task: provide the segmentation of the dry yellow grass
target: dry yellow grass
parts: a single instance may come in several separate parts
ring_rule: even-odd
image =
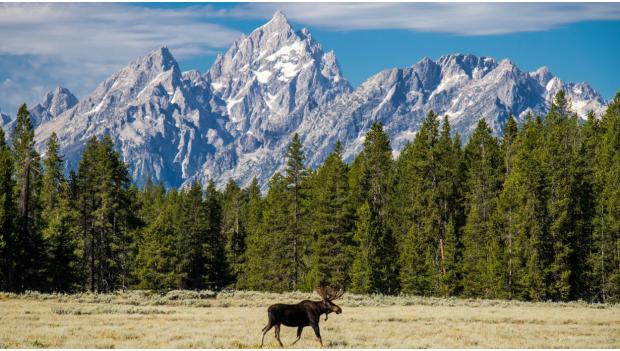
[[[7,348],[42,347],[67,348],[256,348],[260,345],[261,328],[266,324],[266,308],[272,301],[295,302],[303,299],[317,297],[304,293],[272,294],[250,292],[222,293],[216,298],[209,292],[191,292],[177,291],[162,295],[154,293],[136,291],[116,294],[98,295],[94,294],[60,295],[29,294],[23,295],[0,294],[0,347]],[[409,297],[363,296],[347,294],[340,303],[344,314],[330,316],[328,321],[321,320],[322,337],[326,346],[336,348],[610,348],[620,348],[620,306],[590,305],[583,303],[531,303],[483,300],[441,299]],[[297,348],[317,348],[318,344],[310,328],[306,328]],[[283,327],[281,337],[287,347],[295,338],[295,329]],[[267,347],[278,347],[271,330],[265,338]]]

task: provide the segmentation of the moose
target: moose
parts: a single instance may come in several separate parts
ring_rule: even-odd
[[[344,292],[341,288],[338,292],[330,287],[320,287],[315,290],[322,299],[321,301],[304,300],[297,304],[274,304],[268,307],[268,323],[262,330],[261,348],[263,346],[264,336],[272,327],[275,327],[275,337],[282,348],[284,346],[280,339],[280,328],[281,324],[290,327],[297,327],[297,337],[291,345],[293,345],[300,339],[304,327],[308,326],[312,327],[322,348],[323,346],[319,326],[320,316],[325,313],[325,321],[330,313],[342,314],[342,309],[332,302],[342,296]]]

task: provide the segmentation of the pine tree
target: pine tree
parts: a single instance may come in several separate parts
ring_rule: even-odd
[[[556,96],[549,113],[544,120],[545,137],[541,156],[546,172],[546,200],[547,212],[545,236],[542,240],[543,258],[545,273],[546,298],[556,300],[568,300],[576,295],[575,282],[579,280],[582,269],[580,267],[582,259],[577,256],[585,243],[589,240],[583,232],[583,215],[582,204],[579,200],[580,186],[582,182],[583,173],[579,163],[580,142],[578,117],[570,111],[570,106],[562,90]]]
[[[313,234],[312,256],[311,256],[307,287],[311,289],[317,286],[328,285],[346,288],[350,285],[348,274],[353,256],[352,250],[353,220],[354,214],[348,184],[348,167],[342,160],[342,146],[338,141],[336,147],[313,177],[311,226]]]
[[[180,280],[179,289],[202,289],[206,287],[205,277],[207,277],[207,252],[203,246],[208,243],[209,227],[209,212],[203,201],[203,193],[201,185],[195,181],[190,189],[181,193],[181,235],[178,249]]]
[[[545,235],[546,202],[545,185],[545,176],[541,152],[544,135],[541,118],[532,119],[529,114],[525,122],[513,144],[509,170],[501,192],[495,217],[496,225],[495,231],[503,236],[506,250],[504,256],[506,261],[506,288],[508,297],[526,300],[540,300],[544,298],[543,263],[542,241]]]
[[[263,247],[263,239],[260,234],[259,227],[262,221],[263,209],[263,202],[257,180],[255,176],[247,190],[247,201],[243,210],[247,217],[247,235],[245,239],[245,248],[242,258],[243,263],[241,269],[238,273],[236,284],[236,288],[247,289],[255,288],[259,285],[256,278],[257,272],[260,268],[263,258],[263,254],[261,251]]]
[[[439,293],[444,296],[453,294],[460,289],[459,268],[461,261],[461,252],[459,232],[460,226],[464,220],[463,195],[459,189],[463,188],[463,184],[465,176],[462,172],[465,166],[464,154],[460,148],[460,139],[458,133],[453,140],[447,114],[444,118],[436,150],[436,175],[437,179],[436,183],[439,219],[438,249],[441,271]]]
[[[225,240],[225,247],[227,263],[230,269],[230,282],[234,282],[241,273],[244,261],[244,254],[246,247],[247,224],[246,203],[246,193],[238,186],[234,180],[230,179],[226,186],[223,196],[222,215],[222,234]]]
[[[462,180],[462,168],[461,153],[458,138],[453,141],[450,137],[450,127],[446,117],[440,134],[437,116],[430,111],[413,143],[405,146],[400,155],[397,164],[398,181],[396,186],[397,202],[401,210],[397,215],[397,222],[400,223],[401,239],[399,263],[401,268],[400,279],[403,292],[427,295],[448,295],[458,290],[458,271],[459,249],[458,224],[462,221],[460,193],[458,189]]]
[[[251,289],[278,291],[296,290],[303,287],[307,272],[307,263],[309,247],[307,226],[308,220],[307,204],[308,194],[308,171],[303,163],[304,159],[301,142],[298,135],[295,135],[288,149],[286,175],[275,173],[269,183],[269,189],[264,204],[258,198],[256,185],[251,186],[249,193],[248,226],[249,230],[247,244],[245,271],[239,285]],[[251,229],[256,221],[260,221],[256,231]],[[260,211],[259,207],[265,210]]]
[[[469,296],[478,296],[488,298],[497,298],[502,296],[503,286],[501,242],[499,236],[493,232],[492,214],[495,210],[498,195],[501,189],[503,170],[503,159],[498,141],[492,136],[491,131],[484,119],[480,120],[465,149],[465,156],[467,165],[466,200],[467,220],[463,233],[463,279],[464,293]]]
[[[44,246],[40,229],[41,223],[40,199],[41,179],[41,168],[39,155],[34,148],[34,131],[27,108],[24,103],[18,110],[15,128],[13,135],[13,143],[15,155],[16,175],[16,190],[17,208],[15,246],[13,251],[15,255],[15,271],[12,275],[14,283],[10,289],[14,291],[22,291],[28,289],[36,290],[41,288],[44,265]]]
[[[296,290],[301,279],[305,275],[307,268],[303,263],[308,250],[307,233],[304,229],[307,215],[306,204],[308,191],[304,185],[304,181],[308,174],[308,172],[303,162],[305,158],[302,151],[302,145],[298,134],[296,133],[293,138],[287,152],[287,167],[286,171],[287,191],[289,193],[291,210],[290,211],[290,238],[292,254],[291,262],[292,268],[291,281],[293,290]],[[281,206],[287,204],[280,204]]]
[[[502,191],[498,196],[497,205],[492,216],[493,229],[490,234],[502,242],[503,249],[501,254],[503,266],[503,293],[502,295],[510,299],[514,299],[514,286],[513,279],[515,260],[514,232],[513,217],[515,214],[515,204],[516,200],[513,193]],[[503,155],[504,181],[503,186],[508,183],[512,172],[516,150],[516,140],[519,132],[517,123],[511,113],[505,127],[501,145]]]
[[[12,290],[14,285],[15,269],[15,257],[13,253],[15,252],[15,232],[14,219],[16,214],[15,201],[13,191],[15,186],[14,175],[14,167],[12,151],[6,143],[4,131],[0,127],[0,287],[3,290]]]
[[[217,290],[222,289],[228,282],[230,276],[226,258],[225,245],[225,240],[221,230],[222,224],[222,195],[216,188],[212,180],[207,184],[205,204],[208,218],[207,240],[203,245],[206,252],[206,277],[207,287]]]
[[[361,289],[361,286],[356,283],[358,276],[369,274],[369,280],[362,289],[357,292],[395,294],[398,290],[398,273],[396,260],[397,254],[396,242],[389,225],[389,215],[388,210],[389,192],[393,176],[394,169],[389,138],[383,129],[381,123],[374,123],[366,136],[362,153],[358,156],[360,164],[358,189],[353,190],[362,200],[368,207],[368,217],[358,216],[355,237],[356,244],[361,247],[367,243],[368,247],[367,257],[356,256],[351,273],[354,289]]]
[[[42,214],[42,220],[44,224],[43,235],[46,245],[47,252],[46,283],[46,290],[59,291],[72,291],[79,281],[77,249],[77,214],[71,205],[69,188],[63,174],[64,164],[63,160],[59,153],[60,146],[56,135],[54,132],[47,141],[47,150],[45,154],[41,196]]]
[[[371,261],[373,253],[373,238],[378,234],[371,231],[376,227],[372,221],[369,203],[365,202],[362,206],[358,207],[356,215],[354,241],[357,245],[355,249],[355,255],[350,274],[351,286],[351,291],[355,293],[366,293],[376,291],[376,284]]]
[[[108,291],[128,287],[131,282],[130,274],[133,270],[133,253],[132,246],[133,232],[137,226],[136,213],[138,212],[133,201],[134,195],[130,188],[130,180],[126,166],[120,159],[119,154],[115,151],[112,139],[107,135],[100,141],[93,137],[88,141],[79,166],[76,182],[77,197],[75,202],[79,212],[80,231],[83,244],[83,264],[87,278],[85,282],[91,291]]]
[[[593,292],[593,299],[605,302],[620,302],[620,200],[620,148],[620,93],[618,93],[609,105],[600,122],[600,133],[596,147],[596,156],[594,167],[596,194],[596,208],[593,221],[593,238],[592,249],[589,259],[590,272],[589,276]]]
[[[178,219],[180,196],[174,189],[164,195],[161,188],[152,188],[148,181],[144,192],[149,194],[144,197],[152,198],[152,203],[157,203],[158,215],[148,222],[140,242],[136,263],[136,274],[139,281],[138,288],[160,290],[174,289],[181,286],[181,277],[178,270],[180,256],[178,250],[180,234],[180,225]]]
[[[244,289],[274,291],[280,292],[293,290],[292,279],[294,271],[292,264],[293,252],[291,248],[290,224],[291,212],[292,207],[287,205],[290,200],[287,187],[289,181],[279,173],[275,173],[269,182],[269,189],[265,201],[259,205],[264,209],[260,214],[260,223],[255,232],[250,231],[248,238],[246,256],[245,273],[242,281],[242,285]],[[254,201],[250,195],[250,204]]]

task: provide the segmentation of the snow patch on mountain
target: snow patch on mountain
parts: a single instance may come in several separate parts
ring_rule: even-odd
[[[586,83],[564,83],[544,66],[534,72],[521,71],[512,61],[460,54],[447,55],[435,60],[426,57],[409,67],[387,69],[374,75],[353,90],[341,71],[333,51],[325,52],[307,28],[295,31],[281,12],[276,12],[271,20],[248,35],[243,35],[223,54],[218,56],[210,69],[203,74],[195,70],[181,72],[168,48],[162,47],[132,62],[105,80],[89,95],[80,101],[60,91],[40,106],[51,114],[45,115],[36,130],[37,146],[41,150],[52,132],[58,133],[68,168],[75,168],[87,139],[110,134],[138,185],[150,177],[169,186],[187,185],[195,181],[205,184],[210,179],[222,187],[231,177],[244,187],[256,176],[264,190],[273,173],[284,170],[286,150],[295,132],[300,134],[309,166],[315,167],[322,163],[339,140],[343,143],[345,160],[350,161],[362,150],[365,135],[373,122],[380,121],[389,135],[396,155],[408,141],[412,141],[429,110],[448,116],[453,129],[467,138],[480,118],[485,118],[495,134],[500,135],[510,113],[521,123],[527,113],[543,114],[548,111],[554,95],[561,89],[565,91],[575,111],[582,117],[590,110],[600,115],[607,102]]]

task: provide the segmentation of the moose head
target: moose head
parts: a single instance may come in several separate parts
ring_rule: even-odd
[[[328,314],[332,312],[338,314],[342,313],[342,309],[337,305],[332,302],[332,301],[337,299],[341,297],[345,292],[341,289],[337,291],[330,287],[319,287],[315,289],[315,290],[320,297],[322,298],[325,310],[325,320],[329,319],[328,318]]]

